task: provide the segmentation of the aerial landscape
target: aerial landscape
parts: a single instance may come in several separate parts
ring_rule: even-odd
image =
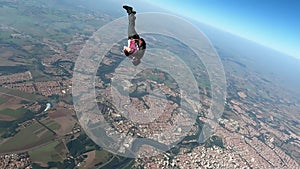
[[[133,66],[130,60],[122,52],[122,47],[128,43],[123,37],[114,43],[99,63],[89,60],[81,62],[80,58],[88,51],[90,42],[97,41],[97,30],[106,25],[126,15],[122,6],[124,2],[117,0],[98,2],[94,0],[47,0],[43,1],[33,0],[0,0],[0,168],[56,168],[60,169],[87,168],[95,169],[126,168],[246,168],[259,169],[263,168],[294,169],[300,168],[300,60],[288,55],[257,43],[193,20],[188,21],[200,29],[204,39],[199,46],[199,51],[183,42],[179,38],[151,32],[142,34],[147,41],[147,50],[139,66]],[[150,12],[166,12],[160,8],[136,1],[137,11]],[[219,58],[216,63],[196,58],[200,50],[204,57]],[[91,58],[96,58],[97,53],[91,52]],[[224,83],[224,88],[215,88]],[[187,34],[193,32],[186,30]]]

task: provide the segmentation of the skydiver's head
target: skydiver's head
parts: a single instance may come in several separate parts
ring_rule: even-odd
[[[146,43],[144,39],[142,38],[140,38],[139,41],[139,45],[140,49],[143,49],[141,50],[146,49]]]

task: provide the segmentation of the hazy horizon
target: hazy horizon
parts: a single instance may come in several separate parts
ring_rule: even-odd
[[[253,41],[299,59],[300,59],[300,49],[297,47],[300,42],[300,36],[299,32],[300,26],[298,20],[300,13],[297,9],[299,2],[291,1],[285,3],[281,3],[278,1],[267,2],[251,1],[243,1],[238,2],[234,1],[215,2],[201,1],[180,1],[173,1],[167,0],[165,1],[147,1],[150,3],[161,7],[179,15],[191,18],[198,21],[215,27],[222,30],[229,32],[247,39]]]

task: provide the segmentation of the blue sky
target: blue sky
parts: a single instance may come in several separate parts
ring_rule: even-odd
[[[192,18],[201,22],[211,25],[215,27],[240,36],[272,48],[300,59],[300,1],[296,1],[286,0],[288,1],[277,0],[204,0],[147,0],[152,4],[156,4],[162,8],[167,9],[181,15]]]

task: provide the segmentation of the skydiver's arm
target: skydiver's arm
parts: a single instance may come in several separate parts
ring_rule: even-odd
[[[130,42],[132,38],[130,39],[128,39],[128,45],[126,46],[130,47]]]
[[[125,50],[129,52],[131,51],[130,46],[130,42],[132,38],[130,39],[128,39],[128,43],[127,46],[125,46],[124,45],[123,50]]]

